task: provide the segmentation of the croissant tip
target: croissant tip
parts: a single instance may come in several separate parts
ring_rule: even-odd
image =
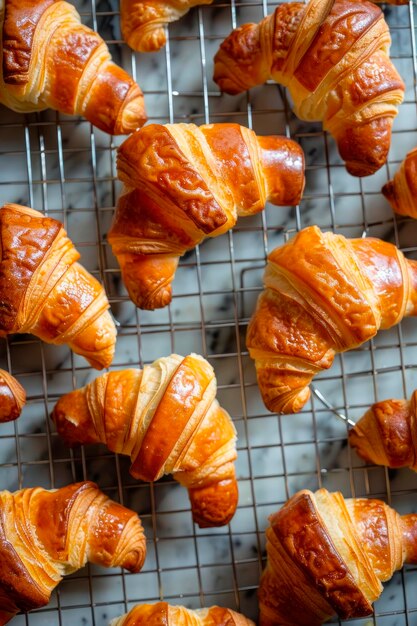
[[[227,525],[233,517],[238,503],[238,489],[236,479],[232,478],[208,485],[203,487],[190,489],[189,492],[192,510],[193,520],[201,528],[219,527]]]
[[[117,119],[113,133],[115,135],[129,134],[142,127],[147,122],[147,115],[146,113],[143,94],[137,84],[133,84],[130,89],[122,106]]]
[[[292,390],[289,394],[282,395],[272,398],[264,399],[265,404],[269,411],[278,414],[295,414],[301,410],[310,398],[311,394],[309,387],[305,387],[300,391],[294,393]]]
[[[160,27],[156,28],[152,26],[147,28],[138,28],[132,31],[127,35],[122,34],[129,47],[135,51],[143,53],[156,52],[165,46],[166,42],[166,34],[164,28]]]

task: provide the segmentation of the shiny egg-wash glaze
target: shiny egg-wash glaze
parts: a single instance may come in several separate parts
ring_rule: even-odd
[[[226,608],[215,606],[208,608],[194,610],[188,609],[182,606],[172,606],[165,602],[160,602],[152,605],[148,604],[138,605],[126,614],[113,620],[109,626],[256,626],[253,622],[242,615]]]
[[[17,419],[20,415],[23,407],[26,401],[26,395],[25,391],[18,381],[5,370],[0,369],[0,423],[11,421]]]
[[[101,37],[91,29],[81,24],[79,15],[73,5],[60,0],[3,0],[0,6],[0,24],[2,59],[0,67],[0,102],[18,112],[24,113],[51,108],[70,115],[81,115],[103,131],[113,134],[128,134],[144,124],[146,120],[143,95],[135,81],[120,67],[113,63],[107,46]]]
[[[381,595],[383,588],[381,583],[388,580],[406,563],[417,564],[417,514],[399,515],[396,511],[380,500],[358,498],[345,500],[340,492],[330,493],[323,488],[315,493],[305,490],[296,494],[276,513],[270,517],[270,526],[266,529],[268,558],[266,568],[262,576],[259,590],[260,612],[260,626],[318,626],[335,614],[344,619],[367,616],[373,612],[372,603]]]
[[[277,248],[269,255],[264,277],[265,291],[259,296],[256,310],[248,326],[247,345],[250,355],[255,361],[259,386],[266,406],[275,413],[295,413],[303,407],[310,395],[309,384],[319,372],[331,367],[336,354],[359,346],[373,337],[379,329],[387,329],[400,322],[403,317],[417,315],[417,261],[408,260],[396,246],[375,238],[348,239],[330,232],[323,233],[318,227],[312,226],[301,231],[285,245]]]
[[[109,304],[102,285],[77,262],[80,256],[73,245],[61,223],[32,209],[9,203],[0,209],[0,336],[16,333],[32,333],[46,342],[58,345],[67,344],[76,353],[85,357],[94,368],[101,369],[111,363],[114,353],[116,337],[115,325],[109,313]]]
[[[65,395],[57,402],[52,414],[58,432],[69,445],[102,442],[112,451],[130,456],[132,463],[130,471],[134,477],[146,481],[156,481],[165,474],[172,474],[177,481],[188,489],[194,521],[202,527],[226,525],[234,515],[238,499],[238,491],[234,463],[236,456],[236,434],[231,418],[216,400],[216,381],[212,366],[201,357],[193,354],[183,357],[174,354],[159,359],[142,370],[132,369],[112,372],[96,379],[85,387]]]
[[[136,513],[111,500],[99,490],[95,483],[85,482],[73,484],[57,490],[49,491],[41,488],[25,489],[12,493],[5,491],[0,492],[0,626],[5,624],[20,611],[24,612],[45,606],[49,601],[51,593],[64,576],[72,573],[83,567],[88,561],[106,567],[122,567],[136,573],[143,567],[146,551],[146,542],[141,523]]]
[[[238,216],[253,215],[263,210],[267,201],[275,205],[296,205],[300,200],[304,185],[304,155],[298,144],[288,138],[273,136],[257,137],[253,131],[236,124],[214,124],[198,127],[192,124],[173,124],[164,126],[155,124],[147,126],[135,133],[123,143],[118,152],[118,176],[125,186],[119,199],[113,224],[109,232],[108,239],[121,267],[123,280],[133,302],[140,308],[153,309],[166,306],[172,299],[172,283],[180,256],[200,243],[207,237],[215,237],[226,232],[235,225]]]
[[[388,55],[391,40],[389,30],[380,8],[365,0],[310,0],[308,5],[296,2],[284,3],[258,24],[246,24],[233,31],[222,44],[215,58],[214,80],[225,93],[236,94],[271,79],[289,88],[297,117],[309,121],[322,121],[325,130],[329,131],[337,141],[339,151],[350,173],[357,176],[365,176],[373,173],[385,163],[390,145],[392,123],[404,94],[404,84]]]
[[[349,432],[349,443],[363,459],[375,464],[387,466],[391,468],[408,467],[417,472],[417,390],[412,393],[411,400],[401,399],[390,399],[375,403],[370,408]]]

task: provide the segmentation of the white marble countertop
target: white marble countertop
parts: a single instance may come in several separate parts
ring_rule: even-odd
[[[266,254],[300,228],[313,223],[349,236],[374,235],[396,242],[416,259],[417,222],[396,218],[379,191],[408,150],[417,144],[417,110],[411,33],[413,7],[387,7],[386,12],[393,38],[392,57],[407,85],[406,99],[395,122],[389,164],[372,177],[360,181],[346,174],[331,138],[322,134],[320,124],[301,123],[291,113],[283,90],[272,83],[237,97],[221,96],[211,78],[215,50],[234,25],[261,19],[275,5],[258,2],[222,2],[192,10],[181,22],[170,26],[168,47],[153,55],[132,54],[120,40],[117,0],[99,0],[92,14],[92,3],[82,0],[76,3],[87,24],[94,24],[110,44],[114,58],[135,75],[144,91],[150,122],[187,121],[197,122],[235,121],[252,127],[260,134],[290,134],[306,150],[307,184],[304,199],[298,208],[267,207],[264,214],[240,221],[234,232],[205,243],[182,259],[174,284],[174,297],[170,308],[153,312],[139,312],[127,298],[106,237],[119,187],[115,179],[115,150],[123,138],[111,139],[85,122],[49,111],[24,117],[0,107],[0,201],[27,204],[65,222],[69,235],[80,250],[83,264],[104,282],[120,329],[113,367],[138,366],[174,351],[183,355],[194,350],[208,358],[217,372],[220,400],[233,417],[238,431],[240,507],[228,528],[201,531],[192,524],[186,491],[168,479],[151,486],[135,482],[128,474],[129,462],[98,447],[68,450],[58,438],[47,417],[57,397],[97,375],[67,349],[45,345],[33,337],[16,336],[0,343],[1,367],[11,370],[27,390],[29,400],[19,421],[0,427],[0,487],[13,490],[21,486],[59,487],[73,480],[94,479],[109,495],[140,512],[148,538],[148,557],[143,571],[136,576],[90,566],[63,581],[47,609],[15,618],[13,626],[87,625],[107,626],[109,620],[140,601],[166,600],[195,607],[217,603],[237,609],[255,620],[257,613],[256,590],[264,557],[264,533],[268,515],[300,488],[341,490],[345,496],[373,495],[385,499],[402,512],[417,511],[417,475],[407,470],[393,471],[367,466],[346,446],[346,424],[315,396],[300,415],[278,418],[263,407],[244,339],[246,326],[259,291]],[[315,386],[335,410],[355,421],[374,400],[409,395],[417,385],[417,321],[409,318],[398,327],[379,334],[371,344],[337,358],[332,369],[316,381]],[[377,617],[354,621],[354,625],[417,626],[417,570],[410,567],[392,577],[376,607]]]

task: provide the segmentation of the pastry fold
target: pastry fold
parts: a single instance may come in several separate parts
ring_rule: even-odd
[[[146,120],[143,95],[139,87],[129,75],[112,61],[107,45],[98,33],[81,24],[80,17],[73,5],[61,0],[4,0],[0,8],[0,29],[2,56],[0,75],[0,102],[18,112],[25,113],[51,108],[66,114],[83,116],[100,129],[111,134],[128,134],[144,124]]]
[[[258,24],[245,24],[232,32],[221,45],[215,57],[214,79],[223,92],[236,94],[272,79],[288,88],[298,117],[307,121],[322,121],[324,129],[330,132],[338,144],[339,151],[348,171],[355,176],[371,175],[385,163],[390,145],[392,124],[404,95],[404,84],[389,57],[390,33],[380,8],[365,0],[312,0],[307,4],[296,2],[284,3]]]
[[[119,178],[124,184],[108,239],[121,268],[124,283],[133,302],[143,310],[165,307],[172,299],[172,283],[180,257],[208,237],[215,237],[226,232],[234,226],[238,216],[249,216],[262,211],[267,201],[277,205],[294,205],[299,203],[304,186],[304,155],[298,144],[284,137],[273,136],[257,137],[253,131],[236,124],[214,124],[198,127],[192,124],[177,124],[165,125],[151,124],[132,135],[119,147],[117,165]]]
[[[76,353],[85,357],[92,366],[99,369],[109,366],[113,358],[116,338],[115,324],[108,310],[109,304],[104,290],[100,283],[77,262],[80,256],[60,222],[29,208],[14,204],[6,204],[0,210],[0,336],[15,333],[32,333],[46,342],[58,345],[67,344]]]
[[[403,317],[417,314],[417,262],[406,259],[401,251],[394,245],[375,238],[348,239],[313,226],[304,229],[284,245],[273,250],[269,256],[264,276],[265,289],[259,297],[256,309],[249,323],[246,341],[250,356],[255,360],[258,382],[265,404],[271,411],[279,413],[294,413],[302,408],[310,396],[309,384],[318,373],[331,367],[336,354],[359,346],[376,335],[378,329],[387,329],[400,322]]]
[[[234,464],[236,457],[236,433],[232,420],[216,399],[216,380],[212,366],[199,355],[192,354],[185,357],[173,354],[159,359],[142,370],[132,369],[111,372],[98,378],[84,387],[63,396],[56,405],[51,415],[58,432],[69,445],[103,442],[111,451],[130,456],[132,463],[130,471],[135,478],[154,482],[166,474],[172,474],[177,481],[188,489],[194,521],[202,527],[226,525],[234,515],[238,499],[238,490]]]

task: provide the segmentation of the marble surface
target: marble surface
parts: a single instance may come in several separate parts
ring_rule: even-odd
[[[407,85],[406,99],[396,120],[388,165],[371,177],[361,181],[346,174],[331,138],[322,134],[320,125],[301,122],[292,115],[283,90],[271,83],[237,97],[221,96],[211,79],[213,53],[233,26],[262,18],[275,5],[257,2],[219,2],[193,10],[181,22],[170,26],[168,47],[152,55],[132,54],[120,40],[117,0],[100,0],[95,6],[85,0],[76,3],[85,22],[96,27],[109,43],[115,59],[136,76],[144,91],[150,121],[240,122],[262,133],[286,133],[299,141],[307,156],[307,188],[300,207],[268,207],[262,215],[240,221],[233,232],[208,242],[182,259],[174,285],[172,306],[157,312],[139,312],[127,298],[106,238],[119,187],[115,179],[115,151],[122,139],[111,139],[85,122],[49,111],[23,117],[0,107],[0,201],[26,203],[63,221],[82,255],[82,263],[105,283],[120,334],[113,367],[140,366],[172,351],[179,353],[198,352],[209,358],[217,373],[220,401],[231,412],[238,432],[240,506],[228,529],[200,530],[192,524],[186,491],[167,478],[152,486],[135,482],[128,474],[128,462],[99,446],[69,451],[57,437],[47,417],[57,397],[97,375],[67,349],[48,346],[29,336],[16,336],[0,343],[1,366],[11,370],[27,390],[29,401],[19,421],[0,428],[0,486],[11,490],[38,484],[50,488],[86,478],[94,480],[110,495],[141,513],[148,540],[148,557],[143,571],[137,576],[91,566],[64,580],[46,609],[14,619],[14,626],[104,625],[137,602],[164,599],[194,607],[216,603],[238,609],[255,620],[257,613],[256,590],[264,557],[264,533],[268,515],[300,488],[340,489],[347,496],[381,496],[403,512],[417,510],[417,475],[408,470],[392,471],[364,465],[346,445],[346,424],[339,415],[355,420],[377,399],[408,396],[417,385],[416,321],[410,319],[360,349],[337,358],[334,367],[314,383],[324,402],[315,394],[300,415],[277,417],[264,409],[256,384],[254,368],[247,354],[244,339],[247,322],[259,291],[266,254],[300,228],[312,223],[350,236],[375,235],[398,243],[411,257],[416,257],[417,224],[405,219],[394,219],[390,208],[380,193],[381,186],[396,169],[407,150],[417,145],[417,117],[412,32],[414,7],[389,7],[384,10],[392,30],[392,56]],[[376,606],[377,617],[351,622],[387,626],[417,625],[416,568],[408,567],[394,576]]]

